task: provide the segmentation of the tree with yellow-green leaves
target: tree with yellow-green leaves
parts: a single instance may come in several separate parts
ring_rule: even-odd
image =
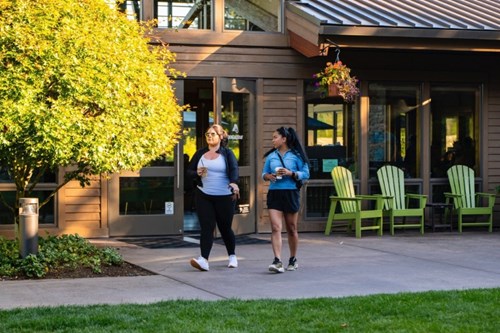
[[[179,136],[181,109],[174,95],[171,78],[180,74],[169,66],[174,60],[174,56],[165,45],[154,38],[153,31],[135,21],[127,20],[126,16],[102,0],[0,0],[0,166],[16,185],[16,206],[20,198],[29,196],[45,172],[65,167],[69,170],[52,195],[70,180],[78,180],[82,186],[88,184],[91,176],[114,173],[124,170],[137,170],[161,156],[171,152]]]

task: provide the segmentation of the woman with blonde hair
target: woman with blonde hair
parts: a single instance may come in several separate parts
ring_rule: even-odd
[[[219,124],[214,124],[207,129],[205,135],[207,146],[198,150],[194,155],[186,171],[188,176],[197,180],[197,186],[195,196],[195,206],[201,229],[200,242],[201,256],[191,259],[190,265],[201,271],[209,271],[208,259],[213,245],[213,237],[216,225],[219,230],[224,241],[229,258],[228,268],[237,268],[238,262],[235,253],[235,236],[232,228],[232,224],[236,201],[239,197],[239,189],[238,185],[239,175],[237,160],[232,150],[227,148],[228,136],[226,131]]]

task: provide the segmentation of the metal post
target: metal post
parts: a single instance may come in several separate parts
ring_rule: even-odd
[[[26,257],[30,254],[38,255],[38,221],[39,205],[38,198],[21,198],[19,202],[19,251],[22,258]]]

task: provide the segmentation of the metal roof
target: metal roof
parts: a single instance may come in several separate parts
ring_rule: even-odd
[[[491,31],[500,31],[500,0],[304,0],[298,1],[288,0],[286,8],[321,26],[352,26],[390,28],[446,29],[447,30]]]

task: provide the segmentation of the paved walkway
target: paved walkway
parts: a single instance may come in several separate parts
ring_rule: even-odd
[[[189,258],[198,255],[198,248],[181,248],[149,249],[112,240],[92,240],[94,242],[118,247],[126,261],[139,265],[158,274],[153,276],[47,280],[0,281],[0,309],[40,306],[137,303],[151,303],[165,300],[188,299],[217,300],[236,298],[241,299],[335,297],[384,293],[413,292],[421,291],[500,287],[500,232],[467,231],[460,235],[455,232],[429,232],[424,237],[412,231],[400,231],[394,236],[385,235],[380,237],[371,234],[358,240],[352,236],[334,234],[327,236],[317,233],[300,234],[299,271],[278,274],[270,273],[267,269],[273,258],[270,243],[236,246],[240,266],[236,269],[227,269],[227,258],[224,246],[215,244],[211,255],[209,272],[198,272],[189,265]],[[283,254],[284,261],[288,260],[288,249],[285,242]],[[270,234],[251,236],[269,241]]]

